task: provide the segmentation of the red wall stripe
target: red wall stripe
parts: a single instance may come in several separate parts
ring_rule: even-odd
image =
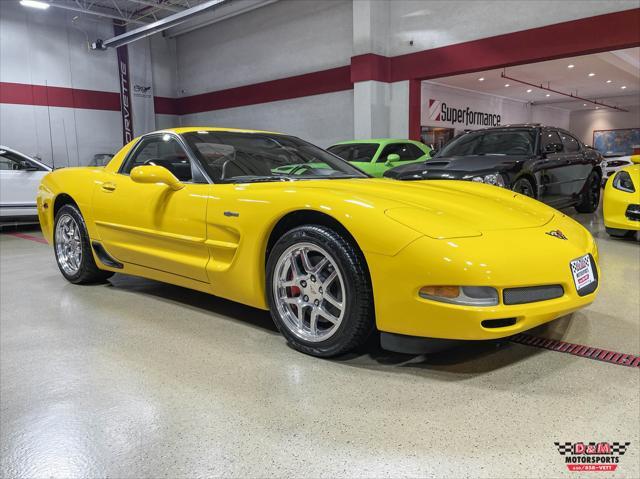
[[[162,97],[154,96],[154,110],[156,114],[179,115],[180,107],[179,103],[180,99],[178,98]]]
[[[179,102],[179,111],[181,115],[257,104],[341,91],[353,89],[350,74],[351,70],[350,65],[336,68],[245,86],[212,92],[181,98]]]
[[[5,82],[0,82],[0,103],[46,106],[101,110],[120,111],[120,99],[118,93],[68,88]]]

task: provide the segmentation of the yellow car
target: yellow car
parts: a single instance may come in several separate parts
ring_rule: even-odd
[[[344,353],[361,345],[374,330],[381,331],[383,348],[419,352],[422,337],[473,340],[495,339],[524,331],[592,303],[598,287],[597,248],[589,232],[569,217],[535,200],[495,186],[463,181],[408,183],[370,177],[343,160],[296,137],[267,132],[209,128],[180,128],[147,134],[125,146],[104,168],[66,168],[49,173],[42,181],[37,198],[39,217],[44,235],[53,246],[60,272],[72,284],[102,281],[116,272],[141,276],[198,290],[269,311],[281,332],[296,349],[324,358]]]
[[[640,230],[640,155],[632,155],[630,160],[635,164],[622,168],[608,179],[605,188],[603,203],[604,223],[608,234],[615,237],[622,237],[631,235]]]

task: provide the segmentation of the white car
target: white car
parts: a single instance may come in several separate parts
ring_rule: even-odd
[[[605,158],[601,165],[603,173],[603,184],[605,184],[608,178],[616,172],[622,168],[627,166],[633,164],[631,160],[631,156],[606,156],[605,154]]]
[[[50,167],[30,157],[4,146],[0,145],[0,222],[15,221],[27,221],[37,218],[36,199],[37,190],[42,178],[51,171]]]

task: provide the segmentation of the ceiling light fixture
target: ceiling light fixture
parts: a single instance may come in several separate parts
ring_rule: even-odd
[[[33,0],[20,0],[20,4],[25,7],[35,8],[38,9],[45,10],[49,8],[50,7],[49,3],[41,1]]]
[[[507,83],[508,84],[503,85],[506,87],[509,87],[511,85]]]
[[[478,77],[478,81],[482,81],[481,82],[485,80],[485,78],[484,77],[480,77],[479,79]]]
[[[627,87],[628,86],[625,85],[621,86],[621,89],[626,89]]]
[[[575,65],[574,64],[570,64],[566,67],[570,69],[574,68]]]
[[[607,80],[606,83],[612,83],[612,80]]]
[[[588,105],[585,103],[582,105],[586,107]]]
[[[592,72],[587,75],[590,77],[596,76],[595,75],[595,73]]]
[[[544,96],[549,97],[550,97],[550,94],[548,93]]]
[[[527,89],[526,91],[527,93],[531,93],[532,91],[532,89]]]

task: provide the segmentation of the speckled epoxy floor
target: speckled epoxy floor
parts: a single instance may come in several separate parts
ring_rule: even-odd
[[[196,292],[141,279],[117,276],[105,285],[79,287],[67,283],[59,274],[49,246],[4,234],[0,236],[0,428],[2,477],[294,477],[576,477],[580,474],[567,471],[553,441],[631,441],[615,473],[588,473],[604,477],[640,477],[640,371],[507,342],[474,344],[432,357],[416,357],[387,353],[372,346],[363,354],[331,361],[314,359],[291,350],[275,331],[268,314]],[[578,218],[595,232],[600,249],[603,282],[600,295],[591,307],[535,331],[541,335],[636,354],[640,351],[640,244],[607,238],[597,215]]]

